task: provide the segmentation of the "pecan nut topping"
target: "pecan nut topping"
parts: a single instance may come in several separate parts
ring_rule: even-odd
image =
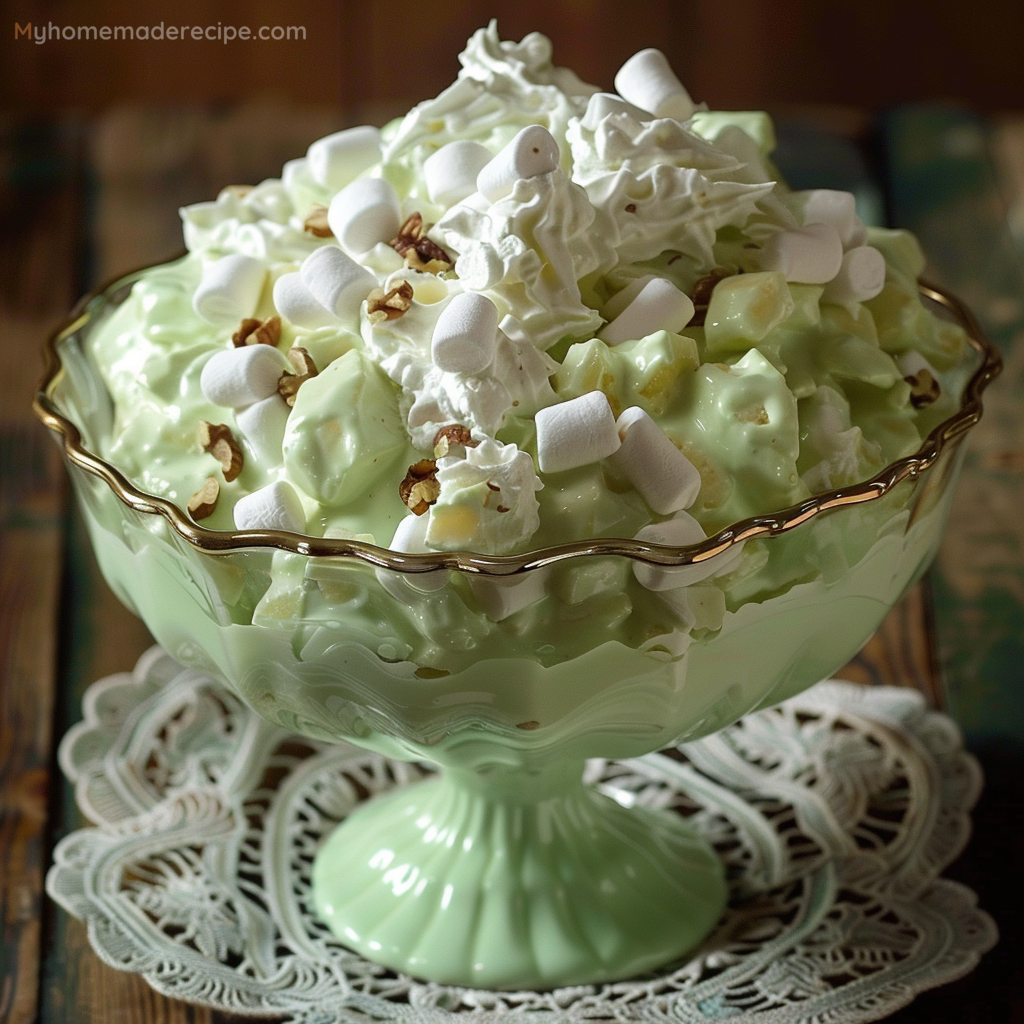
[[[405,258],[406,263],[410,268],[430,273],[440,273],[450,269],[454,262],[450,255],[439,245],[426,236],[422,215],[415,211],[406,220],[400,228],[397,236],[390,241],[389,245]]]
[[[232,341],[235,347],[257,344],[276,346],[280,338],[281,330],[281,318],[275,315],[262,321],[256,318],[246,318],[241,322],[239,327],[232,336]]]
[[[215,510],[220,492],[220,485],[215,477],[209,476],[205,481],[201,488],[193,494],[188,503],[187,508],[193,519],[197,522],[209,517]]]
[[[315,205],[310,210],[303,223],[303,230],[308,233],[319,238],[333,237],[333,232],[329,225],[327,217],[328,212],[327,207],[320,205]]]
[[[296,397],[300,387],[308,380],[318,375],[318,370],[314,361],[306,349],[298,346],[293,346],[286,355],[296,372],[283,372],[278,380],[277,389],[278,393],[290,407],[294,406]]]
[[[908,375],[903,379],[911,386],[910,401],[915,409],[921,409],[933,403],[939,398],[941,391],[939,382],[928,369],[921,367],[916,374]]]
[[[433,441],[434,459],[441,458],[447,456],[453,447],[460,446],[464,448],[474,448],[478,446],[479,442],[473,439],[470,430],[462,424],[450,424],[440,428],[435,435]]]
[[[732,275],[726,268],[715,268],[696,282],[693,288],[691,297],[695,308],[695,314],[690,323],[691,326],[703,326],[705,321],[708,306],[714,289],[720,281]]]
[[[379,323],[396,320],[405,314],[411,307],[413,296],[413,287],[408,281],[402,281],[398,286],[385,293],[383,289],[377,288],[370,292],[367,298],[368,319],[373,323]]]
[[[436,478],[436,462],[432,459],[422,459],[410,466],[406,476],[399,485],[399,495],[406,506],[417,516],[424,514],[440,495],[440,486]]]
[[[202,450],[213,455],[221,465],[225,481],[230,482],[237,478],[242,469],[244,461],[243,453],[228,426],[224,424],[213,424],[201,419],[197,432],[197,437]]]

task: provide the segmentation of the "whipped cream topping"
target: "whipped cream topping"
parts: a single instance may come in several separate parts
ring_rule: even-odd
[[[370,536],[387,545],[406,516],[426,516],[409,535],[428,549],[508,553],[604,533],[631,536],[666,519],[642,497],[659,491],[652,480],[638,491],[610,455],[550,472],[539,469],[536,414],[599,391],[614,417],[648,415],[701,483],[688,512],[707,535],[744,516],[771,511],[865,476],[917,447],[936,416],[915,402],[894,357],[924,359],[940,378],[961,360],[962,337],[924,312],[915,290],[921,252],[906,234],[864,228],[850,195],[826,191],[791,193],[771,165],[772,126],[764,113],[707,111],[666,71],[667,93],[646,111],[642,92],[606,93],[552,64],[550,42],[535,32],[517,43],[501,41],[494,23],[471,36],[455,83],[382,129],[348,128],[315,143],[276,178],[181,210],[188,258],[147,276],[94,343],[115,400],[119,428],[110,452],[147,487],[184,501],[216,467],[190,440],[198,419],[234,429],[247,459],[239,478],[224,482],[207,525],[230,529],[236,502],[281,481],[293,490],[310,534]],[[242,370],[253,360],[222,357],[252,335],[256,323],[290,362],[249,407],[216,396],[248,393],[231,378],[206,393],[196,385],[208,363]],[[437,449],[438,432],[455,427],[474,439],[471,446]],[[455,307],[482,303],[487,316],[454,328]],[[401,499],[398,484],[418,464],[414,505]],[[644,309],[606,330],[636,299]],[[448,355],[432,344],[441,318]],[[644,337],[619,336],[627,321]],[[487,331],[475,350],[472,323]],[[663,314],[654,293],[672,296]],[[251,325],[232,331],[228,314]]]

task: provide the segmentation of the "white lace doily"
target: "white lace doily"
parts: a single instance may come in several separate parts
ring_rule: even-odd
[[[106,964],[142,974],[161,993],[230,1012],[309,1024],[497,1022],[704,1022],[728,1017],[731,1024],[872,1021],[893,1012],[923,990],[966,974],[996,939],[995,926],[966,888],[938,876],[967,842],[970,810],[980,791],[980,772],[948,717],[927,710],[916,691],[829,682],[668,756],[590,764],[591,777],[620,800],[679,809],[711,840],[727,864],[732,896],[728,913],[697,956],[635,981],[544,992],[496,993],[421,983],[372,964],[343,948],[313,917],[305,903],[311,860],[320,840],[357,802],[429,771],[346,746],[323,747],[268,726],[207,676],[183,669],[154,647],[132,672],[95,682],[86,695],[83,721],[66,735],[59,755],[83,813],[97,825],[66,836],[57,846],[47,890],[69,913],[87,922],[91,945]]]

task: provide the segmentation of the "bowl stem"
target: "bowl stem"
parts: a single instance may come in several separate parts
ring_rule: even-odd
[[[446,770],[442,775],[377,796],[353,813],[329,836],[313,864],[313,899],[318,913],[343,943],[371,960],[416,977],[445,984],[494,989],[540,989],[621,979],[655,968],[693,949],[710,932],[725,908],[726,892],[722,867],[711,848],[679,814],[638,806],[629,808],[582,782],[583,764],[574,762],[536,769]]]

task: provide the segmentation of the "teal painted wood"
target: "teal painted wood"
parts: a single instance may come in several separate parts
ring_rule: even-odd
[[[988,128],[978,116],[956,107],[913,107],[894,111],[884,122],[893,225],[911,229],[920,237],[935,279],[958,293],[972,308],[986,333],[1000,348],[1007,364],[1002,379],[986,394],[986,415],[972,437],[950,524],[932,575],[940,663],[951,711],[972,741],[1010,740],[1024,742],[1024,703],[1019,699],[1024,676],[1024,450],[1024,274],[1021,256],[1008,229],[1005,203],[989,152]]]

